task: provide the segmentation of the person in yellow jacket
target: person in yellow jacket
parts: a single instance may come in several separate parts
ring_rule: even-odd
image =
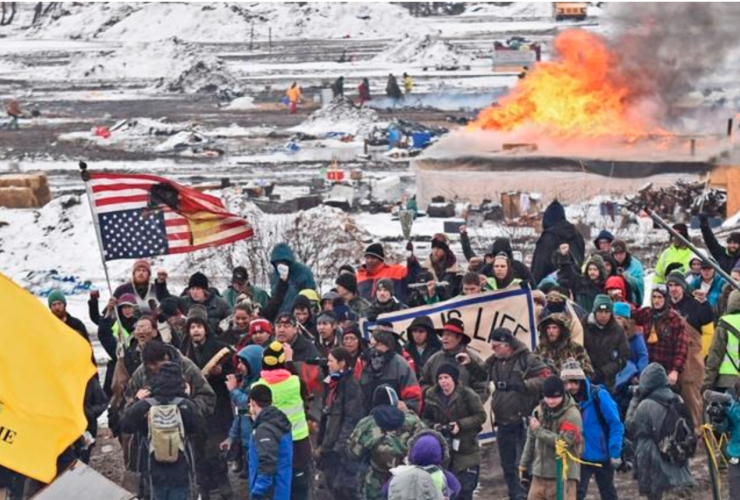
[[[653,281],[653,285],[664,284],[667,275],[670,271],[669,267],[676,268],[679,264],[685,273],[690,268],[690,262],[694,254],[678,237],[671,236],[671,245],[665,250],[661,254],[656,265]],[[688,227],[684,224],[680,223],[672,226],[672,228],[687,240],[689,240]]]
[[[309,428],[306,416],[304,398],[305,388],[302,389],[300,378],[288,369],[292,363],[292,350],[289,344],[282,344],[277,341],[273,341],[263,351],[261,377],[252,387],[259,385],[265,385],[270,388],[274,407],[283,412],[291,423],[293,442],[293,473],[291,487],[291,498],[298,499],[308,498],[312,489],[313,465],[312,451],[309,436]]]
[[[740,380],[740,291],[734,289],[728,297],[727,313],[720,318],[716,327],[713,340],[707,357],[702,390],[711,390],[722,391],[734,388]]]
[[[413,89],[413,81],[411,77],[411,76],[404,72],[403,77],[404,93],[407,95],[411,93]]]
[[[297,111],[297,103],[301,100],[302,96],[301,90],[297,83],[298,82],[293,82],[290,88],[286,91],[286,95],[288,99],[289,103],[289,112],[294,115]]]

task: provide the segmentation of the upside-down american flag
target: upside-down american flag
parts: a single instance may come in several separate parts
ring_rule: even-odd
[[[253,229],[247,220],[227,212],[220,199],[157,176],[141,174],[123,174],[91,173],[89,184],[93,208],[98,219],[99,234],[105,260],[137,258],[159,255],[191,252],[199,249],[227,244],[253,236]]]

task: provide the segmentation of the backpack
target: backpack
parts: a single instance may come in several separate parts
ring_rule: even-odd
[[[148,430],[149,452],[157,462],[168,463],[176,463],[181,453],[185,453],[185,430],[180,411],[178,406],[184,398],[174,398],[169,404],[162,404],[154,398],[149,398],[145,400],[151,404],[148,415]]]
[[[686,464],[689,458],[693,456],[696,450],[697,440],[694,430],[694,424],[691,415],[682,399],[676,395],[668,404],[657,402],[667,410],[660,428],[653,438],[663,459],[673,464],[680,465]]]

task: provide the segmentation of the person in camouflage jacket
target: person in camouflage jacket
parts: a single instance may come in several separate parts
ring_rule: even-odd
[[[553,313],[541,320],[538,326],[539,334],[539,342],[534,352],[550,367],[553,373],[560,373],[563,363],[571,357],[579,361],[584,371],[589,377],[593,377],[594,373],[590,359],[584,347],[573,342],[570,336],[568,317],[560,313]]]
[[[372,409],[369,416],[363,418],[357,425],[348,440],[348,450],[351,457],[368,465],[362,485],[362,499],[367,500],[379,500],[383,498],[382,487],[391,477],[390,470],[403,463],[408,451],[408,445],[410,438],[426,427],[417,415],[411,412],[403,412],[398,407],[398,396],[390,386],[382,385],[375,389],[372,400]]]

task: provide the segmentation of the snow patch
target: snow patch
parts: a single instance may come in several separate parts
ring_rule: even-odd
[[[256,108],[253,97],[248,96],[244,96],[235,99],[230,102],[226,109],[233,110],[250,110]]]
[[[422,36],[408,36],[400,40],[395,41],[388,50],[376,56],[372,61],[378,63],[398,63],[412,65],[420,64],[429,67],[445,67],[468,66],[473,62],[472,58],[464,54],[449,42],[436,35],[424,35]]]
[[[329,105],[312,113],[306,121],[288,130],[319,136],[332,133],[343,133],[358,136],[363,136],[370,133],[380,120],[377,112],[367,107],[357,107],[348,98],[336,98]]]

